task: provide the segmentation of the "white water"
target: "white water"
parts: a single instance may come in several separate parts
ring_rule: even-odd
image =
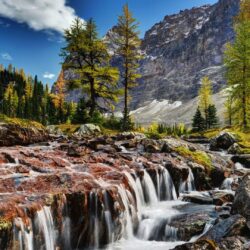
[[[232,187],[231,186],[234,180],[233,178],[226,178],[223,182],[221,186],[222,189],[231,190],[232,190]]]
[[[45,241],[46,250],[54,250],[55,248],[55,233],[52,215],[51,212],[50,207],[46,206],[44,206],[41,210],[37,212],[37,215],[39,226],[43,233]]]
[[[194,178],[193,174],[191,169],[189,167],[189,171],[188,178],[184,181],[182,181],[179,188],[179,193],[189,192],[191,191],[195,191]]]
[[[23,250],[33,250],[33,232],[31,227],[26,229],[25,228],[24,224],[21,218],[15,218],[14,221],[14,226],[15,224],[14,230],[17,230],[18,227],[18,239],[20,248],[18,249]],[[31,221],[29,221],[29,222],[31,226]],[[14,241],[15,243],[15,238]],[[24,249],[23,247],[24,245]]]
[[[158,201],[156,190],[153,182],[150,176],[147,172],[148,171],[144,170],[144,182],[145,192],[146,194],[144,195],[147,195],[149,200],[149,204],[152,205],[157,203]]]

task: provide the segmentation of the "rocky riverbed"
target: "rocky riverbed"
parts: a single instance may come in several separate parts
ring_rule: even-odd
[[[50,136],[50,140],[46,137],[44,142],[27,146],[3,146],[0,150],[0,249],[26,249],[31,250],[44,249],[48,250],[73,249],[150,249],[249,249],[250,231],[249,219],[250,171],[239,164],[235,164],[226,156],[210,151],[204,147],[178,139],[168,138],[161,140],[146,139],[143,134],[133,133],[124,133],[115,136],[81,137]]]

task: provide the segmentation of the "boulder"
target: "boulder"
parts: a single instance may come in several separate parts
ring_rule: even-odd
[[[229,154],[240,154],[241,152],[241,148],[238,143],[235,143],[229,147],[227,151]]]
[[[203,239],[198,241],[194,243],[188,243],[181,245],[178,246],[173,249],[174,250],[220,250],[220,249],[216,244],[215,242],[210,240]]]
[[[137,132],[124,132],[117,135],[117,140],[126,140],[135,139],[139,140],[144,139],[146,138],[145,134]]]
[[[242,234],[246,227],[246,219],[242,216],[238,214],[236,215],[234,215],[226,219],[221,221],[215,225],[206,233],[202,237],[202,239],[207,239],[212,240],[216,242],[220,242],[223,238],[231,236],[237,236]]]
[[[79,129],[74,133],[75,136],[80,137],[95,135],[101,133],[101,130],[99,126],[98,125],[90,124],[85,124],[81,125]]]
[[[47,130],[50,135],[64,136],[62,135],[64,135],[61,129],[57,127],[54,125],[50,125],[46,127]]]
[[[245,249],[246,250],[250,248],[245,248],[246,240],[245,238],[238,236],[233,236],[231,237],[227,237],[220,242],[219,245],[220,249],[223,250],[241,250]]]
[[[241,154],[232,156],[231,160],[235,163],[239,163],[243,165],[246,168],[250,168],[250,154],[244,154],[240,155]]]
[[[240,183],[239,187],[236,192],[234,201],[232,207],[232,214],[240,214],[246,218],[248,223],[247,223],[250,230],[250,173],[249,173],[245,175]]]
[[[202,233],[204,229],[206,224],[210,219],[208,213],[202,212],[201,213],[185,214],[182,215],[175,218],[170,222],[170,226],[178,229],[177,235],[179,240],[184,241],[189,241],[193,236],[198,235]]]
[[[222,149],[225,150],[229,149],[235,142],[236,144],[236,140],[235,138],[231,133],[227,132],[222,132],[217,136],[211,139],[210,144],[210,150],[217,151]]]
[[[0,146],[26,145],[33,144],[46,141],[50,138],[46,130],[46,129],[41,126],[37,126],[37,127],[32,125],[28,126],[24,126],[16,124],[12,124],[2,123],[0,125]]]

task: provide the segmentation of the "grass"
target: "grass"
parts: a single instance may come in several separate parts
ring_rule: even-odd
[[[192,151],[186,147],[182,146],[178,146],[180,147],[176,147],[174,150],[181,155],[181,156],[190,158],[193,161],[205,167],[207,171],[211,171],[213,167],[212,165],[212,161],[209,155],[206,153],[202,151],[196,150],[197,151]]]
[[[44,126],[40,123],[38,122],[25,119],[16,118],[12,118],[5,116],[7,115],[0,114],[0,122],[10,124],[16,125],[20,126],[24,128],[29,128],[34,127],[38,129],[44,129]]]

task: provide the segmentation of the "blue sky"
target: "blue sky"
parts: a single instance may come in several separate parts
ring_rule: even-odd
[[[140,22],[141,36],[153,25],[163,19],[165,15],[177,13],[181,10],[203,5],[206,4],[214,4],[218,0],[67,0],[31,0],[0,0],[0,63],[6,66],[11,63],[18,68],[22,68],[28,73],[34,76],[36,74],[45,83],[53,83],[56,79],[60,71],[61,65],[60,66],[61,58],[59,57],[60,49],[63,45],[62,33],[64,29],[68,27],[74,18],[78,16],[85,20],[90,18],[94,18],[97,24],[100,35],[103,36],[109,28],[110,28],[117,22],[117,16],[121,14],[122,6],[127,2],[134,15]]]

